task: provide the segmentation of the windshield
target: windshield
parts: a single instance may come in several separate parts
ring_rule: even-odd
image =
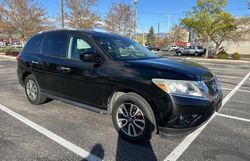
[[[104,36],[102,37],[93,37],[97,42],[107,53],[116,58],[121,59],[143,59],[159,57],[157,55],[150,51],[148,49],[136,42],[131,40],[132,39],[125,38],[118,36]]]

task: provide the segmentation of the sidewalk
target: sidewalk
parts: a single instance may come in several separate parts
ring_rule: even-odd
[[[250,64],[250,60],[249,59],[237,60],[222,59],[216,59],[206,58],[202,58],[188,57],[189,58],[185,58],[185,60],[190,60],[201,61],[216,62],[230,63],[234,63],[238,64],[243,63]]]
[[[14,56],[10,56],[3,54],[5,53],[0,53],[0,60],[2,58],[6,58],[14,60],[16,60],[16,57]]]

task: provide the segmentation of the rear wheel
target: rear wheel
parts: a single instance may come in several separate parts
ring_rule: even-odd
[[[199,56],[199,53],[197,52],[194,53],[195,56]]]
[[[32,74],[26,77],[24,83],[25,81],[25,92],[28,99],[32,104],[38,105],[46,102],[47,98],[47,97],[42,94],[39,86],[36,79],[35,78]]]
[[[145,99],[138,95],[134,93],[128,93],[119,97],[114,104],[112,112],[112,117],[113,123],[115,127],[119,134],[120,135],[125,139],[132,142],[145,142],[149,140],[150,140],[152,132],[155,130],[155,120],[154,115],[150,106]]]

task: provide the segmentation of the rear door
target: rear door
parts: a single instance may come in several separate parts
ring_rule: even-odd
[[[66,58],[66,53],[68,38],[67,34],[61,33],[49,33],[45,35],[41,49],[41,54],[38,54],[34,57],[32,65],[32,70],[39,83],[39,84],[43,91],[50,94],[56,95],[60,95],[60,84],[63,78],[63,72],[61,69],[61,61]]]

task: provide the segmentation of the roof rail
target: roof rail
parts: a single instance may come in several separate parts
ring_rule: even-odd
[[[51,31],[55,31],[68,30],[67,28],[61,28],[57,29],[51,29],[43,30],[37,33],[40,33],[38,34],[47,32]]]

